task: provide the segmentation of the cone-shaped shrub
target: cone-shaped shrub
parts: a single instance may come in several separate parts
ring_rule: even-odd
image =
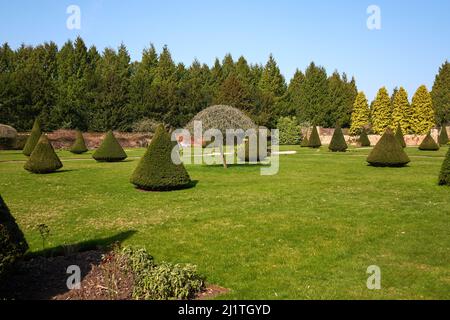
[[[367,159],[368,163],[373,166],[384,167],[400,167],[404,166],[410,162],[410,160],[390,128],[388,128],[385,133],[369,155]]]
[[[29,156],[30,156],[38,142],[42,134],[40,127],[40,123],[38,119],[36,119],[33,125],[33,127],[30,136],[29,136],[25,145],[22,151],[24,155]]]
[[[308,135],[305,135],[302,140],[301,145],[300,145],[302,148],[309,147],[309,142],[307,136]]]
[[[112,162],[116,162],[121,161],[127,158],[127,155],[115,137],[112,131],[109,131],[106,135],[102,143],[98,149],[94,153],[92,157],[96,160],[99,161]]]
[[[145,154],[141,159],[130,180],[134,185],[143,190],[156,191],[167,191],[181,189],[187,187],[191,184],[191,180],[184,166],[179,160],[178,154],[175,154],[176,159],[174,159],[175,163],[172,160],[172,151],[176,143],[172,141],[169,133],[165,131],[164,126],[159,126]]]
[[[308,141],[308,147],[313,148],[319,148],[321,147],[321,143],[319,135],[316,126],[314,126],[312,130],[311,134]]]
[[[348,146],[345,140],[341,127],[338,124],[335,129],[329,146],[329,150],[333,152],[344,152],[347,150]]]
[[[449,141],[449,140],[446,127],[444,125],[441,129],[440,135],[439,136],[438,141],[441,146],[447,145]]]
[[[28,244],[27,243],[22,232],[16,223],[15,219],[14,219],[0,194],[0,278],[3,276],[6,270],[14,261],[25,253],[28,248]]]
[[[81,154],[87,152],[88,150],[86,146],[84,138],[81,132],[82,131],[77,131],[76,134],[76,139],[70,150],[71,153],[77,154]]]
[[[358,142],[360,143],[361,147],[370,147],[371,145],[371,144],[366,131],[367,130],[363,129],[359,138]]]
[[[397,128],[396,133],[395,135],[397,139],[403,148],[405,148],[406,147],[406,143],[404,139],[404,137],[400,124],[399,124]]]
[[[419,147],[419,150],[428,151],[437,151],[441,148],[439,146],[432,137],[430,133],[428,133],[424,140],[422,142]]]
[[[25,163],[24,168],[29,171],[35,173],[41,174],[50,173],[55,171],[63,167],[62,163],[57,155],[54,150],[46,135],[42,134],[36,146],[27,162]]]
[[[439,178],[439,185],[445,185],[450,186],[450,147],[443,162]]]

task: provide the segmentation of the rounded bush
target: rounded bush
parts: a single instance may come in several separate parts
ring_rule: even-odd
[[[428,133],[424,140],[422,142],[419,147],[419,150],[426,151],[437,151],[441,148],[439,146],[432,137],[430,133]]]
[[[15,148],[17,137],[17,132],[13,127],[6,125],[0,124],[0,150],[10,150]]]
[[[41,174],[50,173],[55,171],[63,167],[63,166],[59,158],[56,154],[51,144],[45,134],[42,134],[36,146],[24,166],[25,169],[33,173]]]
[[[96,150],[92,156],[96,161],[103,162],[118,162],[126,159],[127,155],[115,137],[112,131],[108,131],[100,147]]]
[[[71,153],[77,154],[81,154],[87,152],[88,150],[86,146],[84,138],[81,132],[82,131],[77,131],[76,134],[76,139],[70,150]]]
[[[368,156],[367,161],[370,165],[378,167],[400,167],[404,166],[411,161],[394,135],[391,129],[388,128],[385,133],[377,144]]]
[[[443,185],[450,186],[450,147],[449,150],[448,150],[441,169],[439,177],[439,185]]]
[[[191,180],[184,166],[179,159],[178,153],[174,152],[175,160],[175,164],[172,160],[172,149],[176,146],[176,142],[172,141],[169,133],[165,131],[164,127],[160,126],[156,131],[154,136],[145,154],[141,159],[139,163],[131,177],[130,182],[140,189],[151,191],[167,191],[185,188],[191,184]]]
[[[317,128],[315,125],[312,130],[311,134],[308,140],[308,147],[313,148],[320,148],[322,144],[321,143]]]
[[[345,140],[341,127],[337,125],[334,132],[329,146],[329,150],[333,152],[345,152],[348,148],[348,146]]]
[[[368,137],[366,130],[363,129],[358,140],[358,141],[362,148],[363,147],[370,147],[371,145],[371,143]]]
[[[36,119],[33,125],[32,131],[31,132],[23,149],[23,154],[27,156],[30,156],[39,140],[42,134],[40,127],[40,123],[38,119]]]

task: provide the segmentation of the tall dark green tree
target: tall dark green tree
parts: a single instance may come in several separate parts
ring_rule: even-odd
[[[434,84],[431,93],[433,105],[435,111],[436,123],[441,124],[446,123],[450,123],[450,63],[446,60],[445,63],[440,67],[439,72],[436,76]]]

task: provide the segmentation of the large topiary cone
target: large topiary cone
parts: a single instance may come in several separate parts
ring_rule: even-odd
[[[191,184],[191,180],[184,166],[179,160],[178,152],[174,156],[176,157],[175,162],[180,164],[175,164],[172,160],[172,151],[177,142],[171,141],[170,134],[166,132],[162,125],[156,131],[154,136],[144,156],[143,156],[131,177],[130,181],[140,189],[152,191],[167,191],[185,188]]]
[[[77,154],[81,154],[87,152],[88,150],[86,146],[84,138],[81,132],[82,131],[77,131],[76,134],[76,139],[70,150],[71,153]]]
[[[100,146],[94,153],[92,157],[96,160],[99,161],[112,162],[116,162],[121,161],[127,158],[127,155],[115,137],[112,131],[110,131],[106,134],[105,138]]]
[[[449,141],[449,136],[448,138],[447,130],[445,126],[442,126],[441,131],[439,136],[438,141],[441,146],[447,145]]]
[[[358,141],[362,148],[363,147],[370,147],[371,145],[370,141],[366,132],[367,131],[363,129],[359,138]]]
[[[450,186],[450,147],[449,150],[447,152],[446,156],[442,165],[441,171],[439,177],[439,185],[445,185]]]
[[[24,168],[29,171],[35,173],[41,174],[50,173],[55,171],[63,167],[63,166],[59,158],[56,154],[53,148],[46,135],[42,134],[36,146],[27,162],[25,163]]]
[[[430,133],[428,133],[424,140],[422,142],[419,147],[419,150],[428,151],[437,151],[441,148],[439,146],[432,137]]]
[[[373,166],[384,167],[400,167],[404,166],[410,162],[410,160],[390,128],[388,128],[385,133],[369,155],[367,159],[368,163]]]
[[[321,143],[320,138],[318,133],[317,128],[315,125],[312,130],[311,134],[308,141],[309,144],[307,145],[311,148],[319,148],[321,147]]]
[[[329,146],[329,150],[333,152],[345,152],[348,148],[348,146],[345,140],[341,127],[337,125],[334,132]]]
[[[29,136],[25,145],[23,149],[23,154],[27,156],[30,156],[39,140],[42,134],[40,127],[40,123],[38,119],[36,119],[33,125],[33,127],[30,136]]]
[[[28,245],[22,232],[10,212],[3,199],[0,194],[0,279],[4,274],[7,268],[13,264],[15,260],[24,254],[28,250]]]
[[[400,124],[399,124],[397,128],[396,133],[395,135],[397,139],[403,148],[405,148],[406,147],[406,143],[404,139],[404,137]]]

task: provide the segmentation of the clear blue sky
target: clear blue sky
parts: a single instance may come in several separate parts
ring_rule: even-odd
[[[159,49],[167,43],[175,61],[190,64],[194,58],[211,65],[216,57],[222,58],[228,51],[236,58],[243,54],[250,63],[265,63],[269,54],[273,53],[284,75],[289,80],[297,67],[303,70],[312,61],[324,66],[330,73],[336,69],[355,76],[359,89],[365,91],[371,100],[380,86],[386,85],[390,91],[396,86],[404,85],[411,96],[419,85],[426,84],[430,89],[440,65],[446,60],[450,60],[450,0],[444,0],[333,0],[308,1],[304,0],[166,0],[162,1],[114,0],[64,0],[14,1],[0,0],[0,42],[8,42],[15,48],[22,43],[33,45],[51,40],[60,45],[68,39],[81,35],[88,45],[95,44],[101,51],[105,46],[117,47],[122,41],[126,44],[133,60],[140,60],[142,49],[152,43]],[[67,30],[66,25],[66,9],[71,3],[81,7],[81,30]],[[381,30],[371,31],[366,27],[367,7],[373,3],[381,8]]]

